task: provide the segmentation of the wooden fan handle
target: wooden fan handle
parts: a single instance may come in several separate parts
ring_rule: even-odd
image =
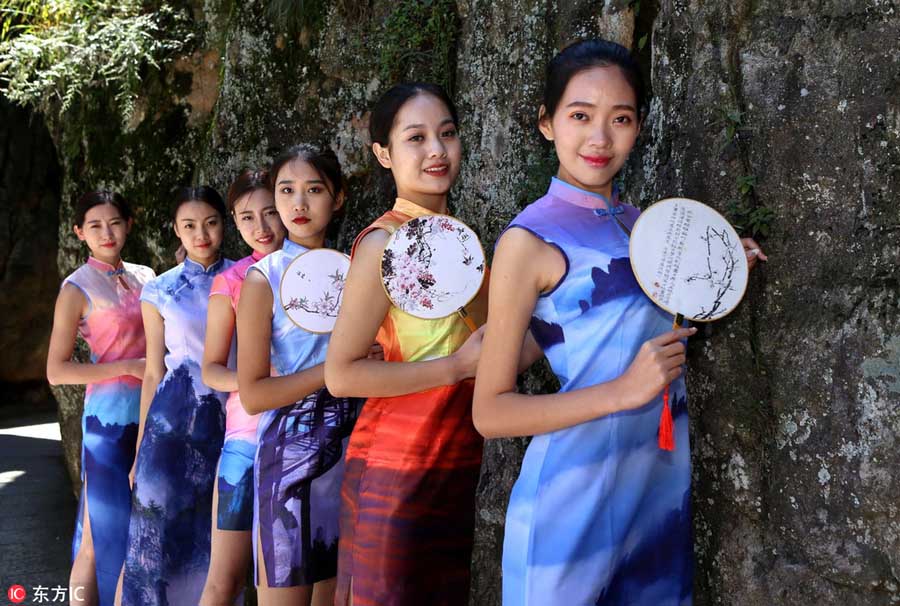
[[[478,328],[463,306],[456,311],[472,333],[476,332]]]

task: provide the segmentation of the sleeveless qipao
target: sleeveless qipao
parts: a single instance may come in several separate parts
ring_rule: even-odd
[[[238,391],[229,393],[225,407],[225,430],[224,441],[217,474],[217,496],[216,527],[221,530],[248,531],[252,529],[253,505],[253,465],[257,447],[256,434],[259,415],[250,415],[244,410]],[[242,284],[247,272],[252,265],[265,256],[255,251],[251,255],[240,260],[214,278],[209,296],[220,295],[229,297],[235,315],[238,306]],[[236,332],[231,340],[233,348],[236,340]]]
[[[621,412],[531,439],[508,506],[503,554],[503,606],[633,606],[689,606],[692,602],[693,557],[690,498],[690,456],[685,384],[681,376],[670,387],[676,449],[671,452],[658,448],[657,433],[662,407],[662,395],[636,410]],[[612,380],[623,374],[644,342],[671,329],[672,317],[652,303],[641,290],[630,268],[628,235],[610,214],[605,198],[574,187],[554,178],[547,194],[529,206],[512,221],[510,228],[524,229],[560,250],[568,269],[556,288],[538,299],[530,326],[566,393]],[[612,211],[630,229],[640,212],[632,206],[612,205]]]
[[[258,444],[255,468],[254,531],[254,552],[257,580],[259,585],[259,553],[264,558],[267,586],[272,587],[288,587],[312,584],[336,576],[339,522],[340,489],[344,471],[343,458],[347,441],[358,413],[360,399],[335,398],[324,387],[293,404],[260,413],[257,434]],[[290,263],[308,249],[286,239],[282,249],[269,255],[252,266],[251,271],[259,271],[266,279],[272,291],[273,301],[270,361],[276,375],[284,376],[324,363],[330,334],[313,334],[295,325],[284,310],[280,298],[281,279]]]
[[[90,516],[91,535],[96,559],[96,574],[101,606],[112,605],[119,574],[125,554],[128,523],[131,507],[131,491],[128,478],[134,459],[139,419],[141,380],[131,376],[121,376],[87,385],[82,423],[82,490],[72,549],[73,560],[81,545],[85,504]],[[63,285],[71,284],[81,291],[88,303],[88,312],[79,322],[78,331],[91,350],[91,363],[103,363],[145,357],[145,342],[139,296],[144,285],[155,277],[153,270],[145,266],[120,262],[116,268],[90,256],[89,260],[64,280]]]
[[[482,456],[483,440],[473,426],[471,412],[474,381],[469,380],[408,395],[367,399],[349,443],[342,496],[340,560],[336,604],[346,604],[352,590],[353,606],[457,606],[468,603],[471,554],[474,530],[475,495]],[[387,362],[413,362],[445,357],[456,351],[472,334],[458,314],[435,320],[419,319],[391,306],[376,336]],[[356,244],[375,228],[393,233],[406,220],[435,213],[406,200],[398,199],[394,207],[357,236]],[[478,296],[466,307],[471,317],[480,326],[486,319],[487,278]]]
[[[147,413],[143,435],[138,451],[123,584],[123,606],[154,606],[198,603],[206,578],[209,564],[213,486],[224,435],[224,394],[210,389],[202,382],[200,365],[203,353],[209,292],[215,276],[232,265],[233,261],[221,259],[206,268],[188,258],[183,263],[164,273],[144,287],[141,300],[154,306],[164,320],[165,358],[166,374],[160,382]]]

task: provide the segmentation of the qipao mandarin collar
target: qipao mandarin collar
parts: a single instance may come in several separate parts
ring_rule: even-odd
[[[412,218],[417,218],[423,216],[435,215],[439,214],[408,200],[397,197],[392,210],[409,216]]]
[[[291,256],[296,256],[309,250],[305,247],[293,241],[288,238],[285,238],[281,249],[287,253]]]
[[[116,266],[107,263],[97,259],[92,256],[88,256],[87,264],[110,277],[123,274],[125,271],[123,260],[122,262],[121,258]]]
[[[567,183],[556,177],[552,177],[550,186],[548,190],[548,194],[561,201],[577,206],[593,210],[599,214],[615,214],[620,211],[619,196],[618,189],[614,184],[611,197],[608,199],[602,195],[582,189]]]
[[[206,268],[205,268],[200,264],[186,257],[183,262],[184,268],[184,272],[188,275],[193,276],[203,274],[215,274],[221,268],[225,261],[224,257],[220,256],[216,261]]]
[[[253,262],[257,262],[262,259],[266,256],[266,254],[253,250],[250,255],[253,261]]]

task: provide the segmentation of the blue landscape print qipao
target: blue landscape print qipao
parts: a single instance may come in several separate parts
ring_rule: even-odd
[[[202,383],[200,362],[203,353],[209,292],[215,275],[228,268],[233,262],[221,259],[206,269],[189,259],[144,286],[140,300],[154,305],[164,320],[166,352],[165,359],[166,372],[149,407],[138,453],[123,583],[123,606],[193,605],[198,603],[207,574],[209,562],[213,487],[224,435],[224,394],[209,389]]]
[[[659,449],[657,435],[663,403],[661,395],[639,408],[614,414],[533,438],[528,448],[508,507],[503,554],[503,606],[687,606],[691,604],[693,564],[690,501],[690,455],[684,379],[679,377],[670,387],[676,449],[672,452]],[[627,370],[643,343],[671,329],[672,317],[654,305],[641,290],[630,267],[628,234],[617,219],[630,229],[640,212],[554,179],[547,194],[526,208],[509,226],[524,229],[558,249],[566,260],[567,271],[553,290],[539,297],[530,326],[561,384],[562,393],[614,380]]]

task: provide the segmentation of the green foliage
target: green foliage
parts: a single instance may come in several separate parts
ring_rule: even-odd
[[[647,43],[649,38],[649,34],[644,34],[639,38],[638,43],[638,50],[640,51],[644,49]]]
[[[718,152],[721,153],[728,145],[732,143],[739,132],[746,129],[743,120],[743,113],[735,109],[719,109],[720,117],[715,123],[725,128],[725,136],[723,141],[719,148]]]
[[[754,206],[747,197],[740,200],[735,200],[730,203],[728,209],[729,219],[738,232],[750,234],[754,238],[760,237],[764,238],[769,235],[776,216],[774,212],[768,207],[761,205]]]
[[[193,38],[190,21],[186,14],[163,2],[155,8],[136,0],[0,0],[3,22],[0,26],[0,79],[5,96],[21,105],[31,105],[49,117],[61,117],[76,99],[91,92],[107,96],[111,93],[123,120],[130,117],[141,84],[143,69],[156,68],[182,50]]]
[[[267,0],[266,11],[270,20],[279,30],[289,33],[299,33],[303,27],[313,27],[321,24],[325,14],[327,3],[322,0]]]
[[[743,196],[749,196],[756,186],[756,175],[746,175],[738,178],[737,181],[737,186],[739,193]]]
[[[381,50],[379,60],[381,80],[389,82],[404,78],[421,78],[440,84],[450,92],[453,83],[455,42],[460,28],[454,0],[400,0],[391,10],[384,21],[381,37]]]

